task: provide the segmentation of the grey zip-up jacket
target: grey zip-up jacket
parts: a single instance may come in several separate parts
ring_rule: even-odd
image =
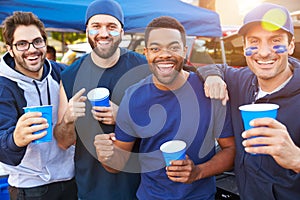
[[[67,150],[63,150],[59,148],[54,137],[51,142],[37,144],[31,143],[27,146],[22,148],[16,146],[13,140],[13,133],[18,119],[24,114],[23,107],[27,106],[48,105],[53,105],[52,121],[54,127],[57,121],[57,116],[59,97],[59,89],[60,73],[64,68],[64,66],[55,62],[45,60],[43,75],[41,80],[35,80],[22,74],[14,69],[15,64],[13,58],[7,53],[0,59],[0,162],[2,162],[3,168],[8,172],[9,176],[8,183],[13,186],[25,188],[43,185],[53,182],[68,180],[74,177],[74,163],[73,159],[74,153],[74,145]]]

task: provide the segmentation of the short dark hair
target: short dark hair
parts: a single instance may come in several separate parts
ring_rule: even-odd
[[[13,15],[10,16],[6,18],[3,22],[3,37],[7,45],[12,45],[14,39],[13,36],[15,31],[18,26],[23,25],[25,26],[34,25],[39,29],[42,36],[46,42],[47,36],[43,22],[36,16],[33,13],[29,12],[24,12],[16,11],[18,12],[14,12]]]
[[[161,28],[166,28],[178,30],[180,32],[184,46],[186,46],[186,33],[185,29],[181,23],[176,19],[168,16],[162,16],[152,20],[147,26],[145,32],[145,45],[147,48],[147,45],[149,37],[150,32],[153,30]]]
[[[53,56],[53,60],[56,60],[56,50],[53,46],[47,45],[47,53],[51,54]]]

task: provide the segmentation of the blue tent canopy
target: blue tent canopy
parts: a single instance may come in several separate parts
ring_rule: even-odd
[[[124,29],[126,33],[135,32],[141,32],[153,18],[164,15],[171,16],[179,20],[185,27],[188,35],[196,36],[221,37],[222,33],[220,24],[219,15],[215,12],[188,4],[180,1],[181,0],[115,0],[121,4],[125,17],[125,24]],[[84,31],[85,29],[84,21],[85,15],[85,11],[88,5],[93,0],[14,0],[0,0],[0,20],[1,22],[15,11],[30,11],[37,15],[44,23],[47,28],[61,29],[66,32],[71,31]]]

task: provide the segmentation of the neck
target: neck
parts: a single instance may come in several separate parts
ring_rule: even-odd
[[[271,92],[273,91],[281,85],[290,78],[293,74],[292,69],[289,67],[287,67],[284,71],[275,77],[274,77],[270,79],[262,79],[258,78],[258,83],[261,89],[266,92]]]
[[[98,54],[94,51],[91,52],[91,57],[94,63],[98,66],[102,68],[110,68],[114,66],[117,62],[119,60],[120,54],[120,48],[118,48],[112,56],[108,58],[103,58],[97,55]]]
[[[168,84],[161,83],[154,75],[153,77],[153,81],[155,85],[158,89],[166,91],[171,90],[176,90],[180,88],[184,85],[187,80],[189,76],[189,72],[183,70],[182,69],[172,83]]]

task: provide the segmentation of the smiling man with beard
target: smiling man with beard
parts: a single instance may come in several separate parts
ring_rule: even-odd
[[[12,200],[21,199],[37,199],[48,200],[77,199],[77,190],[74,178],[74,146],[64,150],[59,148],[55,139],[49,142],[41,143],[34,143],[35,140],[45,136],[46,131],[36,134],[32,133],[43,130],[49,126],[47,120],[41,117],[41,112],[34,112],[24,113],[23,108],[29,106],[53,105],[52,118],[54,125],[57,120],[59,93],[60,72],[65,68],[65,66],[46,59],[46,43],[47,37],[43,23],[32,13],[28,12],[15,12],[13,15],[6,18],[3,23],[3,36],[5,40],[8,51],[1,59],[0,65],[0,160],[9,175],[8,181],[9,185],[10,197]]]
[[[231,122],[227,106],[222,106],[221,101],[212,101],[204,96],[203,83],[196,73],[184,71],[183,67],[186,50],[186,40],[185,29],[176,19],[166,16],[153,19],[148,25],[145,32],[145,47],[144,51],[152,74],[129,88],[126,92],[119,108],[115,132],[107,135],[97,135],[95,144],[99,160],[109,172],[114,173],[124,170],[123,166],[127,161],[128,156],[135,153],[130,153],[135,143],[140,139],[140,147],[138,156],[142,171],[140,185],[137,192],[138,199],[185,199],[214,200],[216,190],[215,175],[232,168],[235,150],[234,140],[232,136]],[[165,162],[159,149],[163,143],[172,139],[182,140],[187,144],[185,160],[173,160],[165,166]],[[215,139],[219,143],[222,149],[216,154],[215,147]]]
[[[135,199],[135,194],[140,178],[138,169],[132,173],[128,173],[110,174],[102,167],[101,163],[97,160],[95,148],[93,143],[95,135],[100,134],[105,134],[114,131],[115,125],[115,119],[119,104],[124,94],[125,89],[145,77],[150,73],[147,67],[145,56],[119,47],[124,33],[124,16],[120,5],[116,2],[112,0],[96,0],[89,5],[86,11],[86,34],[93,51],[89,54],[82,57],[74,63],[62,73],[59,114],[59,122],[55,128],[55,135],[60,146],[65,149],[76,143],[75,161],[76,171],[75,175],[78,186],[78,195],[80,199],[96,200],[100,199],[113,200],[117,199],[128,200]],[[109,89],[110,93],[110,107],[93,107],[87,102],[85,94],[92,89],[98,87],[104,87]],[[93,118],[92,113],[94,114],[95,118]]]

